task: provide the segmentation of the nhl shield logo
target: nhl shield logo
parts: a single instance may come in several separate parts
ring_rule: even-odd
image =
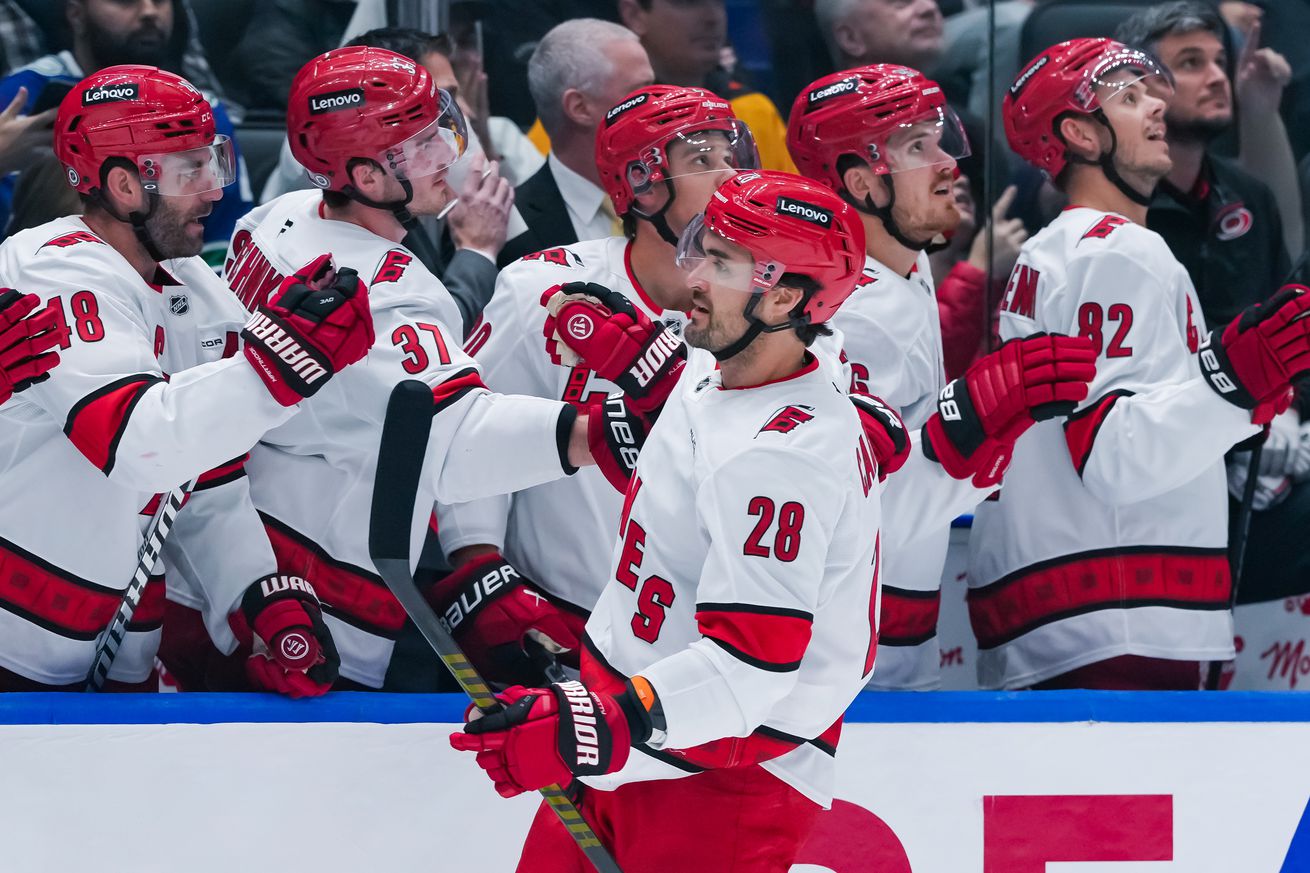
[[[169,307],[171,313],[178,316],[185,315],[189,310],[189,299],[184,293],[170,296]]]

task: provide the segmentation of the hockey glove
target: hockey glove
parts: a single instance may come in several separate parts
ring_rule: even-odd
[[[52,309],[47,309],[31,317],[26,317],[39,305],[39,298],[32,294],[22,294],[12,289],[0,288],[0,405],[9,400],[12,395],[48,378],[48,371],[60,361],[58,355],[50,350],[58,346],[61,338],[56,329],[58,314]]]
[[[654,418],[675,386],[685,364],[686,347],[666,326],[652,321],[621,294],[596,283],[573,282],[547,289],[540,298],[549,313],[543,329],[548,351],[553,362],[572,366],[579,361],[605,379],[615,383],[624,393],[627,403],[640,415]]]
[[[1256,410],[1286,394],[1293,379],[1310,369],[1310,289],[1299,285],[1286,285],[1267,301],[1250,306],[1220,332],[1216,327],[1200,345],[1199,359],[1204,376],[1212,389],[1227,401],[1243,409]],[[1272,417],[1272,409],[1262,409],[1262,414],[1252,416],[1255,423],[1267,423]]]
[[[632,409],[621,394],[610,394],[603,403],[594,403],[588,406],[587,434],[588,448],[599,469],[611,485],[620,492],[625,492],[634,473],[641,449],[652,426],[652,422]]]
[[[509,797],[555,784],[567,784],[573,777],[602,775],[620,770],[627,761],[632,744],[645,742],[652,734],[651,708],[657,704],[653,690],[643,678],[637,676],[618,697],[590,690],[577,681],[553,684],[546,688],[514,687],[497,696],[506,708],[489,715],[477,715],[463,729],[449,737],[453,749],[477,752],[477,764],[487,772],[499,794]]]
[[[555,656],[573,653],[575,665],[580,643],[581,619],[562,612],[549,602],[530,581],[523,576],[499,554],[493,553],[473,559],[437,583],[428,593],[429,602],[468,658],[484,678],[499,685],[540,684],[550,681],[543,670],[553,659],[541,657],[540,650]]]
[[[852,393],[848,396],[857,409],[865,435],[870,445],[877,467],[880,482],[901,468],[908,458],[911,446],[909,435],[900,416],[880,399],[872,395]]]
[[[366,287],[351,268],[333,269],[330,255],[323,255],[284,280],[267,304],[258,307],[242,331],[245,355],[279,404],[289,407],[316,393],[336,372],[364,357],[374,341],[374,331]]]
[[[322,618],[319,601],[310,583],[298,576],[274,575],[252,584],[246,591],[241,602],[241,611],[253,635],[254,651],[247,661],[247,677],[256,688],[280,693],[295,698],[319,696],[327,692],[337,678],[340,661],[335,644]]]
[[[1015,440],[1037,421],[1070,414],[1088,394],[1088,385],[1095,376],[1096,352],[1089,338],[1039,334],[1006,342],[1000,349],[975,362],[964,375],[945,386],[939,398],[938,408],[922,429],[924,454],[941,464],[948,474],[957,479],[971,478],[977,488],[996,486],[1008,465]]]

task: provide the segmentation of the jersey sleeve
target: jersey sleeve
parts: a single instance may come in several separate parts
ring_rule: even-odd
[[[897,410],[910,409],[937,392],[939,377],[935,371],[938,364],[926,354],[922,343],[905,343],[903,332],[926,330],[928,326],[917,316],[910,325],[898,321],[895,334],[873,318],[862,313],[843,323],[844,351],[852,376],[849,390],[876,395]]]
[[[955,479],[937,462],[928,458],[923,449],[922,430],[910,432],[911,447],[905,464],[886,478],[881,487],[882,519],[881,535],[884,551],[901,548],[922,538],[936,536],[951,520],[974,509],[994,488],[981,489],[973,485],[971,478]]]
[[[1089,491],[1107,505],[1125,505],[1165,493],[1187,483],[1220,458],[1234,444],[1257,432],[1248,413],[1224,401],[1208,387],[1192,362],[1200,315],[1191,311],[1190,297],[1178,294],[1133,252],[1103,249],[1094,255],[1074,259],[1068,266],[1068,305],[1057,315],[1064,323],[1050,324],[1052,330],[1090,337],[1098,348],[1097,371],[1084,404],[1064,424],[1072,462]],[[1035,327],[1027,318],[1008,311],[1002,313],[1002,337],[1026,336]]]
[[[140,314],[112,291],[122,280],[85,259],[64,258],[45,258],[37,269],[15,270],[7,259],[0,267],[0,282],[37,293],[46,305],[59,308],[65,320],[65,346],[60,346],[61,366],[52,371],[50,379],[31,388],[24,396],[58,421],[75,447],[111,480],[142,492],[163,492],[250,449],[265,431],[291,417],[296,410],[278,405],[244,357],[224,359],[165,376],[155,359],[152,335]]]
[[[202,475],[186,504],[176,517],[171,535],[165,541],[163,556],[167,566],[166,579],[168,586],[182,588],[187,592],[186,602],[200,602],[204,622],[216,646],[228,654],[238,645],[227,620],[249,585],[258,579],[277,572],[276,560],[262,522],[253,505],[242,456]]]
[[[744,737],[762,725],[775,705],[792,691],[810,639],[814,617],[820,603],[829,545],[841,508],[842,485],[828,468],[802,455],[770,449],[742,452],[707,477],[697,493],[695,511],[711,542],[698,584],[695,609],[701,640],[641,671],[659,695],[668,729],[657,748],[687,748],[725,737]],[[817,734],[839,714],[816,715]],[[759,529],[771,515],[773,524],[761,535]]]

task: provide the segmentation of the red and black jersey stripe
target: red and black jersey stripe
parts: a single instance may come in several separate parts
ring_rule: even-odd
[[[699,603],[695,617],[702,635],[739,660],[759,669],[771,672],[791,672],[798,669],[811,636],[813,615],[801,610],[736,603]]]
[[[1069,416],[1064,425],[1066,440],[1074,466],[1080,478],[1092,451],[1097,433],[1116,402],[1123,397],[1131,396],[1135,393],[1124,388],[1109,393],[1093,404]]]
[[[157,374],[135,374],[108,383],[79,400],[69,411],[64,428],[65,433],[76,448],[108,477],[114,468],[116,451],[133,410],[147,389],[165,380]]]
[[[936,637],[940,605],[940,590],[922,591],[898,588],[884,584],[882,588],[878,644],[885,646],[917,646]]]
[[[480,389],[486,390],[486,386],[477,370],[471,367],[459,371],[448,379],[437,385],[433,386],[434,404],[433,414],[435,415],[452,405],[472,391]]]
[[[1227,610],[1232,581],[1225,549],[1143,546],[1089,551],[1031,565],[983,587],[969,590],[968,601],[971,623],[981,649],[992,649],[1059,620],[1103,610],[1156,606],[1195,610]]]

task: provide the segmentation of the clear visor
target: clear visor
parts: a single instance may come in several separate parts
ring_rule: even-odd
[[[1172,75],[1148,54],[1133,50],[1121,50],[1106,57],[1089,72],[1078,93],[1079,100],[1090,107],[1093,100],[1101,105],[1142,93],[1167,101],[1174,95],[1174,84]]]
[[[139,156],[137,163],[143,186],[147,191],[170,196],[182,196],[200,194],[220,189],[232,183],[236,177],[235,154],[231,140],[226,135],[217,135],[209,146],[182,151]]]
[[[450,167],[463,155],[468,145],[468,131],[466,119],[456,103],[445,90],[440,90],[440,107],[437,118],[422,130],[400,143],[389,148],[378,156],[379,163],[393,172],[400,179],[417,179],[433,175]]]
[[[663,179],[673,179],[710,173],[727,174],[759,168],[759,156],[754,139],[748,127],[739,119],[726,120],[728,128],[678,133],[665,144],[657,160]],[[650,189],[652,180],[657,168],[644,161],[634,161],[628,165],[627,180],[634,194],[640,194]]]
[[[932,116],[900,125],[896,130],[887,135],[882,143],[870,143],[869,148],[870,157],[876,166],[879,161],[885,163],[890,173],[899,173],[924,167],[955,163],[960,159],[971,154],[969,143],[962,122],[949,107],[939,107]]]
[[[785,265],[777,261],[766,261],[755,259],[742,247],[728,242],[708,228],[703,213],[696,215],[688,224],[681,235],[676,253],[676,265],[688,275],[688,280],[701,279],[716,286],[754,293],[762,293],[773,287],[786,270]]]

